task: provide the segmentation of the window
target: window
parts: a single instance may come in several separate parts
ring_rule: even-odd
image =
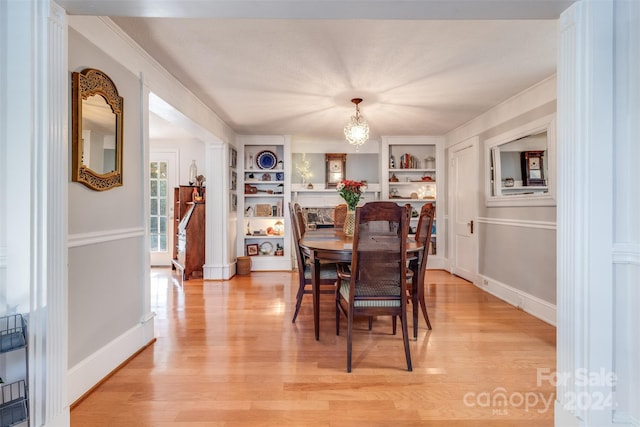
[[[168,222],[168,193],[167,189],[168,185],[167,173],[168,163],[160,161],[150,162],[150,248],[151,252],[167,252],[168,244],[167,226]]]

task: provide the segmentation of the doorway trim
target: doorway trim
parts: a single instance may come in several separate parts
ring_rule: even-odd
[[[178,186],[179,178],[179,162],[180,158],[178,149],[159,149],[155,150],[150,147],[149,163],[167,161],[172,167],[168,168],[167,197],[168,204],[167,239],[167,249],[169,253],[169,262],[166,266],[169,267],[171,264],[171,255],[174,242],[173,224],[175,216],[175,203],[173,189]],[[151,266],[165,266],[164,264],[158,264],[158,256],[154,256],[150,249],[149,253]]]
[[[472,162],[475,166],[475,170],[471,171],[472,177],[475,176],[476,185],[471,194],[475,195],[471,203],[472,209],[471,215],[475,231],[471,235],[471,242],[473,246],[473,270],[460,276],[478,285],[478,235],[477,231],[478,221],[478,206],[479,200],[478,195],[481,190],[479,178],[479,136],[473,136],[462,141],[448,148],[448,162],[449,170],[448,174],[449,190],[449,207],[450,219],[448,229],[449,242],[450,268],[450,273],[458,275],[462,272],[457,265],[456,251],[458,250],[455,237],[456,233],[455,228],[457,222],[458,208],[455,196],[458,190],[458,184],[455,174],[455,157],[457,153],[470,148],[473,157]]]

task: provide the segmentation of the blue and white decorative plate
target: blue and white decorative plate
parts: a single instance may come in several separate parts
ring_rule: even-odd
[[[271,242],[266,241],[261,244],[259,248],[260,248],[260,253],[263,255],[271,255],[271,254],[273,250],[273,246]]]
[[[277,162],[277,158],[274,152],[267,150],[259,152],[256,158],[256,162],[258,167],[262,169],[272,169],[276,166]]]

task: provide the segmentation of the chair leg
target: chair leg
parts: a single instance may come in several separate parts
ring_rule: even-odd
[[[407,317],[406,310],[403,310],[403,313],[401,314],[401,318],[403,333],[403,339],[405,351],[405,354],[407,362],[407,367],[408,371],[412,372],[412,365],[409,344],[408,332],[407,321]]]
[[[393,315],[395,316],[392,316],[392,331],[393,335],[396,335],[397,329],[397,316]]]
[[[292,319],[292,323],[295,323],[298,314],[301,307],[301,305],[304,294],[304,292],[305,288],[304,285],[300,286],[299,287],[296,298],[296,304],[294,314]]]
[[[432,330],[432,328],[427,311],[424,295],[420,295],[420,304],[422,311],[424,317],[427,324],[428,330]],[[418,320],[417,319],[417,313],[414,316],[414,321]],[[417,307],[416,306],[416,310],[417,312]],[[414,334],[417,334],[415,331]],[[416,336],[417,339],[417,335]]]
[[[412,313],[413,327],[413,331],[414,339],[417,340],[418,328],[418,303],[415,298],[412,297]]]
[[[341,317],[340,308],[340,303],[338,299],[336,299],[336,314],[335,312],[336,318],[336,335],[339,336],[340,332],[340,315]]]
[[[370,332],[372,329],[373,320],[373,316],[369,316],[368,319],[368,328]]]
[[[348,320],[347,318],[348,323],[347,340],[347,372],[349,373],[351,372],[352,350],[352,344],[353,322],[353,315],[351,310],[347,313]]]

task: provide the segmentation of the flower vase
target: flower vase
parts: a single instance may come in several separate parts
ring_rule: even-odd
[[[345,221],[343,227],[343,231],[345,235],[351,237],[354,235],[355,225],[355,210],[352,210],[348,209],[346,214]]]

